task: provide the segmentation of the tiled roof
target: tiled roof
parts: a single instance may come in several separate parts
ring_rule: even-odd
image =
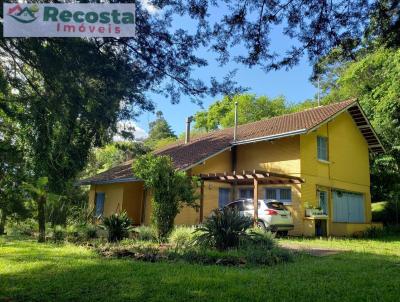
[[[310,109],[300,112],[288,114],[238,126],[237,131],[237,140],[233,143],[233,128],[229,128],[212,132],[192,138],[189,144],[181,142],[170,145],[163,149],[154,152],[158,155],[167,155],[171,157],[177,169],[184,170],[236,144],[243,144],[251,141],[272,139],[287,136],[305,133],[312,130],[336,115],[353,106],[358,106],[356,100],[349,100],[345,101]],[[129,178],[136,181],[130,169],[132,162],[119,166],[82,181],[86,183],[103,182],[121,182],[125,179]]]
[[[123,163],[106,171],[80,181],[79,184],[81,185],[98,184],[102,184],[128,182],[139,180],[135,178],[132,172],[132,160]]]
[[[236,144],[240,144],[250,140],[274,138],[274,136],[293,135],[301,131],[305,132],[317,126],[356,102],[355,100],[350,100],[341,102],[315,108],[295,113],[288,114],[238,126],[237,131],[237,139]],[[156,152],[156,154],[163,155],[170,155],[178,169],[185,169],[211,156],[216,153],[233,145],[233,128],[226,129],[212,132],[193,138],[190,143],[186,144],[181,142]]]

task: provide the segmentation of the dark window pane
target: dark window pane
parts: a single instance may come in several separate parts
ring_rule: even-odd
[[[253,190],[254,189],[250,188],[239,189],[239,194],[240,198],[244,198],[245,199],[249,198],[253,198],[254,194],[253,196]]]
[[[277,197],[277,190],[275,189],[270,188],[266,189],[266,199],[275,199],[276,201]]]
[[[290,188],[286,188],[284,189],[280,189],[280,196],[279,200],[282,201],[291,201],[291,190]]]

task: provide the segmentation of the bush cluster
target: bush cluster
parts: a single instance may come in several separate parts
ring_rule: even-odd
[[[6,226],[6,231],[7,235],[12,236],[34,236],[35,234],[38,230],[38,224],[36,220],[34,219],[29,218],[23,221],[9,221]]]
[[[155,228],[151,226],[146,226],[142,225],[133,229],[134,235],[134,236],[137,240],[144,241],[148,241],[153,242],[157,241],[157,232]]]
[[[117,242],[129,236],[129,232],[133,229],[133,223],[125,211],[119,213],[115,213],[103,219],[103,223],[102,227],[108,231],[108,242]]]

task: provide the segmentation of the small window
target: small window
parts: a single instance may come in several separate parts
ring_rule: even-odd
[[[283,203],[291,203],[292,199],[291,192],[291,188],[266,188],[265,191],[265,199],[270,200],[275,200],[279,201]]]
[[[252,188],[243,188],[239,190],[239,198],[248,199],[252,199],[254,195],[253,194],[254,192]]]
[[[318,159],[321,160],[328,161],[328,138],[326,137],[317,136],[317,147]]]

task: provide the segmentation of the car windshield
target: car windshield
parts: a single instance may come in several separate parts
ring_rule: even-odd
[[[267,204],[268,208],[278,210],[287,210],[287,209],[282,203],[276,202],[268,202]]]

